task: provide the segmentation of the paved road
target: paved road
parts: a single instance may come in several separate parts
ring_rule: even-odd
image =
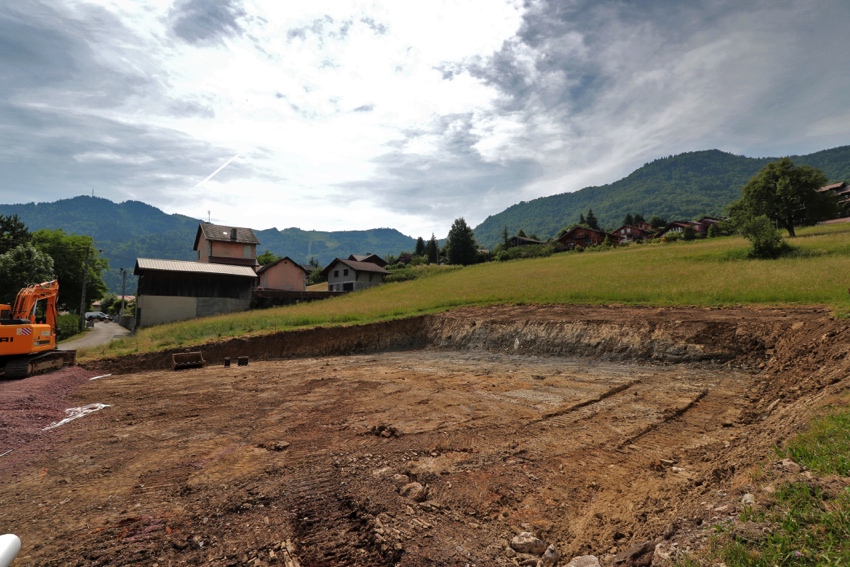
[[[113,322],[94,322],[94,328],[87,331],[84,336],[67,342],[60,342],[58,348],[65,350],[73,350],[77,349],[88,348],[105,344],[111,341],[112,339],[129,335],[130,331]]]

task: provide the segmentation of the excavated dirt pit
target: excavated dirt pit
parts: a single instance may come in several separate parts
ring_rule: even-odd
[[[211,354],[227,348],[211,344],[208,368],[181,371],[157,370],[118,374],[87,382],[78,368],[0,385],[0,416],[6,429],[17,426],[15,437],[0,437],[0,500],[0,531],[18,533],[24,545],[15,565],[517,565],[534,558],[509,549],[512,536],[527,530],[558,549],[562,566],[572,557],[592,553],[609,565],[636,543],[677,539],[698,546],[700,525],[734,513],[755,464],[773,458],[772,447],[802,427],[811,410],[836,401],[847,387],[846,326],[823,311],[671,310],[518,307],[469,310],[423,319],[414,332],[409,324],[360,328],[356,343],[316,345],[316,350],[357,350],[369,352],[262,361],[225,368]],[[99,403],[110,406],[47,432],[26,427],[26,415],[37,415],[39,428],[59,419],[57,398],[67,407]],[[387,336],[403,336],[417,350],[386,350]],[[72,396],[56,395],[56,383],[83,383]],[[126,371],[127,359],[111,364]]]

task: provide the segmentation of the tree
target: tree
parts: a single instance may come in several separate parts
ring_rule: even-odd
[[[520,229],[517,234],[517,237],[524,238],[526,238],[526,235],[522,229]]]
[[[635,222],[634,218],[631,213],[629,213],[624,217],[623,224],[624,225],[631,226],[635,224]]]
[[[0,255],[0,301],[13,304],[18,293],[21,289],[33,284],[52,280],[54,276],[54,263],[52,258],[47,254],[38,250],[33,245],[26,243]]]
[[[502,233],[502,241],[503,249],[506,250],[510,248],[509,233],[507,227],[508,226],[504,226]]]
[[[586,222],[589,227],[596,230],[600,230],[599,228],[598,221],[591,208],[588,212],[586,219]]]
[[[646,222],[643,216],[644,215],[637,213],[639,214],[635,214],[633,218],[633,222],[636,224],[642,222]]]
[[[578,223],[580,225],[586,225],[587,223],[583,213],[581,213],[580,216]]]
[[[740,227],[756,217],[765,216],[787,230],[790,237],[795,237],[795,226],[801,222],[812,223],[832,217],[837,213],[838,207],[835,196],[828,193],[819,193],[818,189],[828,183],[827,177],[819,170],[806,165],[795,166],[790,158],[785,157],[762,168],[743,188],[741,199],[729,205],[729,212],[736,224]]]
[[[425,247],[426,247],[424,239],[422,237],[418,237],[416,242],[414,254],[416,256],[421,256],[425,255]]]
[[[257,262],[261,265],[266,265],[273,264],[283,258],[274,254],[268,250],[266,250],[256,258]]]
[[[31,239],[31,235],[26,225],[20,219],[17,214],[7,216],[5,215],[0,215],[0,254],[4,254],[21,245],[29,243]]]
[[[432,235],[428,242],[426,246],[426,252],[428,259],[429,264],[439,264],[439,249],[436,238],[432,232]]]
[[[60,229],[54,230],[42,229],[32,234],[32,244],[41,251],[48,254],[54,260],[54,271],[59,283],[58,304],[71,312],[79,309],[81,299],[84,268],[88,257],[88,271],[84,311],[90,306],[91,302],[104,296],[108,289],[103,279],[103,274],[109,268],[108,260],[102,257],[94,245],[93,239],[89,236],[81,235],[69,235]]]
[[[468,225],[462,217],[455,220],[448,234],[446,246],[446,254],[450,264],[455,264],[468,265],[476,263],[477,259],[477,245],[475,241],[472,229]]]
[[[691,241],[696,239],[697,235],[695,229],[691,226],[684,227],[682,239],[686,241]]]
[[[655,228],[660,228],[666,226],[667,223],[665,219],[657,215],[652,215],[648,221],[651,226]]]

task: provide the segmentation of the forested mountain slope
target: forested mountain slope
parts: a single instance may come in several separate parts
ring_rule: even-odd
[[[602,227],[617,228],[626,214],[658,215],[669,220],[688,220],[705,215],[717,216],[723,214],[726,205],[740,197],[741,189],[761,167],[779,158],[749,158],[715,150],[686,153],[659,159],[646,164],[621,180],[602,186],[585,188],[572,193],[563,193],[516,204],[502,212],[489,217],[474,229],[476,240],[482,246],[489,247],[501,241],[505,226],[511,235],[522,229],[527,234],[533,233],[544,239],[555,235],[561,228],[578,221],[580,215],[592,208]],[[791,156],[795,164],[805,164],[821,169],[831,181],[850,180],[850,145],[801,156]]]

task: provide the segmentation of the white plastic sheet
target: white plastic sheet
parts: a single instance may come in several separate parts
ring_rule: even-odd
[[[44,431],[55,428],[94,412],[109,407],[109,405],[98,403],[90,404],[80,407],[65,409],[66,418],[58,422],[54,422],[43,429]]]

